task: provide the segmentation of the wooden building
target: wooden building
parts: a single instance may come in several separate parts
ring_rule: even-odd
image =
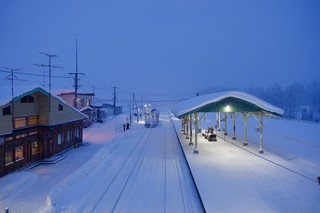
[[[77,145],[82,142],[83,120],[86,119],[86,116],[67,104],[60,98],[51,94],[45,89],[41,87],[34,88],[25,90],[12,98],[5,100],[0,100],[0,177],[18,169],[30,163],[38,161],[52,156],[72,146]]]

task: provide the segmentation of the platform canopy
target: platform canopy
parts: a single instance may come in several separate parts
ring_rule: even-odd
[[[244,92],[236,91],[225,91],[227,92],[222,92],[203,95],[194,97],[179,103],[175,105],[172,109],[172,111],[176,117],[181,118],[192,113],[197,112],[234,112],[263,113],[263,115],[274,117],[282,117],[284,112],[283,110],[254,96]]]

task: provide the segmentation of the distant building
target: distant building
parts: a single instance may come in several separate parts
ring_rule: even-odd
[[[117,115],[122,113],[122,108],[121,106],[117,106],[114,108],[115,107],[111,104],[103,103],[102,106],[106,111],[108,115]]]
[[[96,111],[93,106],[92,108],[93,101],[93,97],[96,95],[93,93],[89,93],[81,91],[78,92],[77,96],[77,100],[75,103],[75,91],[73,90],[57,90],[53,93],[60,97],[68,104],[73,107],[74,107],[89,117],[84,121],[84,126],[87,127],[89,126],[98,119],[96,116],[97,113],[94,111]]]
[[[12,98],[4,97],[6,93],[1,90],[0,99],[0,177],[18,169],[30,163],[50,157],[64,150],[69,147],[73,146],[82,142],[83,120],[87,118],[86,116],[74,108],[69,106],[68,104],[58,97],[50,94],[47,90],[41,87],[37,87],[30,89],[24,90]]]
[[[79,91],[77,95],[77,100],[75,103],[75,91],[71,90],[57,90],[53,93],[56,95],[62,98],[65,102],[71,106],[72,106],[79,110],[85,107],[88,107],[92,106],[93,102],[93,98],[95,95],[94,93],[90,93]]]

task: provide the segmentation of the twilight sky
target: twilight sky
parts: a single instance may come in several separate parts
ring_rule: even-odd
[[[36,63],[48,63],[48,58],[38,52],[54,53],[59,56],[52,61],[54,65],[64,68],[54,70],[52,75],[67,76],[69,72],[75,72],[75,41],[78,37],[79,72],[85,73],[80,82],[83,90],[92,91],[93,85],[99,97],[112,97],[111,86],[119,86],[119,96],[136,92],[136,97],[145,96],[163,97],[170,95],[177,97],[212,87],[236,86],[242,88],[254,86],[271,86],[277,82],[284,86],[296,82],[309,83],[320,78],[320,1],[316,0],[156,0],[32,0],[25,1],[10,0],[0,0],[0,67],[24,68],[22,72],[42,74],[43,69],[32,65]],[[70,79],[53,78],[53,88],[71,88],[74,80]],[[29,80],[15,84],[44,84],[44,78],[24,75],[16,75],[21,79]],[[0,85],[10,84],[4,78],[9,74],[0,72]]]

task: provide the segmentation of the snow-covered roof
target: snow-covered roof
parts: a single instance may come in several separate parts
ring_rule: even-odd
[[[265,114],[270,114],[274,116],[283,116],[284,111],[281,109],[254,96],[244,92],[236,91],[224,91],[226,92],[214,93],[195,97],[179,103],[174,106],[172,110],[176,117],[180,118],[185,115],[190,114],[194,112],[262,112]]]
[[[86,106],[78,110],[81,112],[86,111],[84,110],[89,110],[93,111],[93,108],[89,106]]]
[[[46,94],[49,94],[49,91],[43,87],[42,86],[34,85],[28,85],[24,86],[15,86],[14,89],[14,95],[12,98],[11,87],[1,87],[0,90],[1,90],[0,97],[0,106],[2,106],[9,103],[12,99],[17,99],[21,97],[29,94],[38,89],[41,89],[42,92]]]
[[[14,97],[12,98],[11,92],[11,88],[7,87],[2,87],[1,90],[2,88],[0,95],[0,106],[2,106],[10,103],[12,99],[15,100],[31,94],[35,92],[40,92],[48,96],[50,93],[47,89],[41,86],[32,86],[28,85],[30,86],[18,86],[14,88]],[[71,108],[72,110],[76,111],[85,117],[87,117],[88,116],[84,114],[79,111],[73,107],[69,106],[62,98],[56,95],[52,94],[51,95],[51,96],[57,99],[67,106]]]
[[[56,95],[64,95],[73,94],[75,93],[74,89],[55,89],[57,90],[53,90],[52,93]],[[80,90],[78,90],[78,95],[87,95],[94,96],[95,94],[91,92],[87,92]]]

